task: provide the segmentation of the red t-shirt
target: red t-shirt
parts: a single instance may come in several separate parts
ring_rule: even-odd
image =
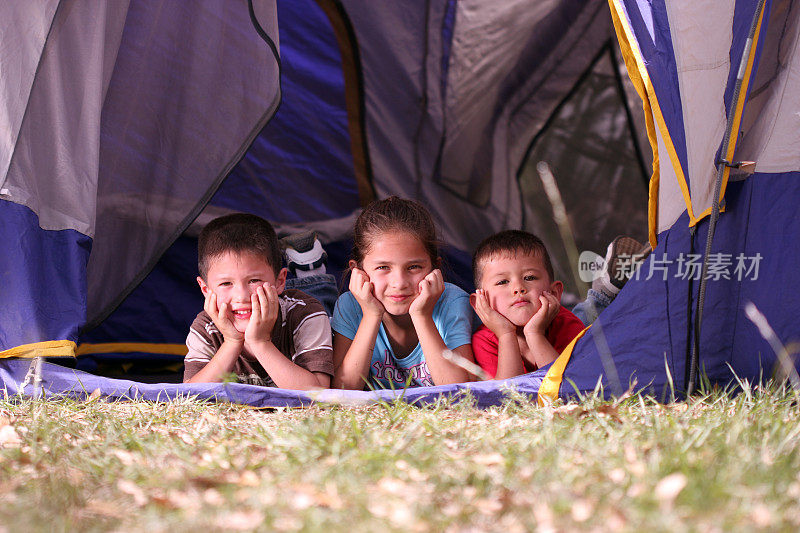
[[[558,313],[548,328],[545,333],[546,338],[557,352],[562,352],[569,344],[585,327],[581,320],[565,307],[561,306]],[[498,340],[495,334],[483,324],[472,336],[472,348],[477,364],[494,379],[497,372],[498,360]],[[536,366],[531,366],[527,361],[523,361],[527,373],[536,370]]]

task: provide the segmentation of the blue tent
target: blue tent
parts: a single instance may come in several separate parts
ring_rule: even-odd
[[[554,2],[541,5],[511,0],[497,5],[475,0],[427,0],[409,4],[324,0],[175,3],[133,0],[97,8],[95,2],[46,0],[0,6],[4,73],[1,83],[0,230],[7,252],[0,257],[0,376],[7,391],[21,391],[33,357],[68,357],[37,372],[44,391],[81,395],[98,387],[104,395],[159,398],[196,394],[256,405],[299,405],[314,401],[368,401],[398,393],[297,393],[230,384],[211,386],[153,384],[180,366],[188,324],[201,307],[194,252],[197,229],[216,215],[241,210],[262,215],[284,232],[316,228],[329,252],[334,272],[348,257],[348,231],[361,205],[392,194],[418,198],[429,206],[442,229],[451,278],[469,289],[469,252],[485,235],[512,226],[542,234],[564,280],[571,268],[534,169],[542,158],[554,169],[580,248],[599,250],[617,233],[648,236],[656,251],[602,317],[549,368],[512,380],[408,391],[404,398],[425,401],[469,387],[483,406],[501,401],[503,386],[551,398],[594,389],[599,380],[611,391],[634,381],[659,395],[670,385],[680,393],[702,372],[714,383],[728,384],[734,375],[752,380],[773,372],[777,356],[742,310],[752,300],[784,343],[797,336],[790,318],[791,253],[775,235],[793,235],[792,178],[798,170],[796,61],[798,14],[792,3],[744,1],[722,6],[712,2]],[[136,368],[143,359],[162,372],[123,381],[98,376]],[[716,223],[712,198],[718,180],[724,211]],[[707,256],[708,283],[699,283],[696,256]],[[652,178],[642,149],[648,139],[654,152]],[[710,254],[704,252],[710,218],[716,226]],[[620,51],[633,83],[619,75]],[[630,104],[635,92],[645,101],[643,111]],[[734,125],[730,143],[723,142],[729,121]]]

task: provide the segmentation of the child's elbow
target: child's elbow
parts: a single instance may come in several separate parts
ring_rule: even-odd
[[[327,389],[331,387],[331,376],[327,374],[315,372],[314,376],[317,382],[319,388]]]

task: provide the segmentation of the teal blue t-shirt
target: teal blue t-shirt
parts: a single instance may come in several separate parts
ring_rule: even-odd
[[[393,351],[383,324],[381,323],[373,352],[370,367],[370,385],[376,388],[389,388],[402,389],[410,378],[410,386],[430,386],[434,385],[419,342],[407,357],[397,358]],[[471,342],[473,312],[466,292],[452,284],[446,282],[444,291],[437,301],[432,314],[433,321],[446,346],[452,350]],[[331,324],[334,331],[352,340],[355,336],[363,314],[360,306],[352,293],[346,292],[339,297],[336,303]]]

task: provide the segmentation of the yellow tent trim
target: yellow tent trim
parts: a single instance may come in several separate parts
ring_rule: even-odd
[[[105,353],[125,353],[138,352],[176,355],[185,356],[188,350],[185,344],[153,343],[82,343],[77,348],[76,355],[80,356],[85,355]]]
[[[550,402],[555,401],[559,396],[559,392],[562,381],[565,368],[571,357],[574,347],[579,339],[583,337],[586,332],[591,326],[587,326],[583,331],[581,331],[563,351],[550,368],[543,380],[537,396],[539,405],[542,406],[546,405],[545,398]]]
[[[744,106],[749,90],[749,85],[753,72],[753,67],[762,24],[765,4],[762,4],[761,10],[758,16],[758,20],[749,52],[745,73],[742,82],[738,98],[735,104],[732,128],[730,137],[725,156],[726,160],[733,161],[737,143]],[[718,200],[721,204],[725,194],[730,173],[730,167],[724,166],[720,195]],[[709,215],[712,208],[708,208]]]
[[[649,240],[654,249],[657,243],[657,215],[660,174],[659,170],[660,160],[655,126],[657,125],[665,144],[672,165],[678,179],[678,184],[686,205],[689,218],[692,224],[696,223],[688,187],[684,173],[658,103],[655,90],[649,77],[644,60],[638,48],[632,45],[635,41],[633,33],[624,14],[619,0],[609,0],[613,24],[619,41],[621,50],[630,78],[642,100],[648,136],[653,152],[653,172],[650,182],[648,208]]]
[[[0,352],[0,359],[9,358],[25,358],[48,357],[75,357],[76,343],[66,340],[59,340],[57,341],[46,341],[22,345],[6,350]]]

